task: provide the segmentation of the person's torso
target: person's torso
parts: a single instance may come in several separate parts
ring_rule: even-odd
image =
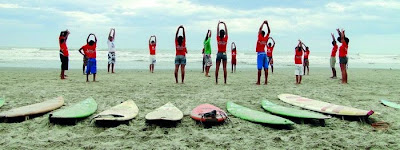
[[[61,54],[64,56],[68,57],[69,55],[67,46],[66,42],[67,42],[64,37],[61,37],[60,35],[59,39],[60,53]],[[60,42],[61,39],[64,39],[63,43]]]
[[[88,44],[86,45],[85,45],[83,50],[84,50],[85,55],[89,58],[96,58],[96,44],[93,44],[92,46]]]
[[[232,59],[236,59],[236,54],[237,54],[236,50],[233,50],[232,53]]]
[[[221,53],[226,52],[226,49],[228,37],[226,34],[225,37],[221,39],[222,38],[218,37],[217,38],[218,52],[223,52]]]
[[[149,47],[150,55],[156,55],[156,44],[149,44]]]
[[[331,56],[331,57],[335,57],[338,49],[338,46],[336,45],[334,45],[332,49]]]
[[[296,49],[295,50],[295,64],[302,64],[303,51],[301,49],[300,51]]]
[[[269,37],[269,35],[268,35],[264,37],[260,34],[259,33],[256,47],[256,52],[265,52],[265,49],[264,49],[267,43],[267,41]]]
[[[109,41],[107,42],[108,46],[108,51],[111,52],[115,52],[116,51],[114,42],[113,41]]]
[[[304,52],[304,59],[308,59],[308,57],[310,53],[310,51],[308,50]]]
[[[273,49],[275,48],[271,47],[268,47],[267,45],[267,55],[268,57],[272,57]]]
[[[342,44],[339,49],[339,57],[346,57],[347,56],[348,46],[346,43],[342,43]]]
[[[211,54],[211,42],[210,44],[211,39],[209,38],[205,41],[204,50],[204,54],[208,54],[207,55]]]
[[[176,55],[181,55],[185,56],[186,54],[187,49],[186,46],[185,40],[183,40],[182,45],[179,45],[178,41],[176,39],[175,43],[176,47]]]

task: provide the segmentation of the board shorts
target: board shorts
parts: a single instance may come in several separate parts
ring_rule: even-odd
[[[299,75],[301,76],[305,74],[303,72],[304,66],[301,64],[295,64],[295,74],[296,76]]]
[[[270,57],[268,56],[269,63],[272,67],[273,65],[273,57],[272,56]]]
[[[207,54],[206,56],[205,54],[205,65],[208,66],[212,66],[212,62],[211,55]]]
[[[95,58],[89,58],[88,61],[87,65],[86,74],[96,74],[97,72],[97,63]]]
[[[61,54],[60,54],[61,68],[61,70],[68,70],[68,68],[69,58]]]
[[[342,64],[347,64],[348,62],[348,57],[339,57],[339,63]]]
[[[149,60],[150,64],[155,64],[156,62],[156,56],[154,55],[150,55]]]
[[[175,60],[175,65],[186,65],[186,57],[183,55],[176,55]]]
[[[115,52],[109,52],[108,55],[108,64],[115,64],[116,57],[115,56]]]
[[[217,55],[216,62],[223,60],[225,63],[227,61],[227,57],[226,52],[218,52]]]
[[[309,59],[304,59],[304,64],[302,65],[306,66],[309,66]]]
[[[268,65],[269,61],[268,62],[268,57],[267,57],[265,52],[259,52],[261,53],[257,53],[257,68],[258,70],[262,70],[262,68],[267,69],[268,69]]]
[[[336,61],[336,57],[331,57],[330,60],[330,66],[331,68],[335,68]]]
[[[84,56],[83,57],[83,65],[86,66],[87,66],[88,60],[88,58]]]

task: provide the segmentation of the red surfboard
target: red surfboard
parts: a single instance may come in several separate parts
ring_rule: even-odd
[[[227,114],[221,109],[213,105],[209,104],[201,104],[192,110],[191,115],[192,118],[197,121],[204,122],[224,122],[227,118]]]

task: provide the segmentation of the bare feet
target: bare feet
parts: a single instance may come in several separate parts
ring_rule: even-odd
[[[257,81],[256,85],[260,85],[259,81],[258,83]]]

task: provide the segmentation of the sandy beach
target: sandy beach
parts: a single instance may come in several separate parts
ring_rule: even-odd
[[[224,76],[220,70],[220,85],[215,85],[214,71],[215,67],[211,69],[212,78],[204,77],[200,70],[187,70],[184,84],[175,84],[173,70],[158,70],[156,64],[155,73],[151,74],[146,70],[126,70],[116,69],[117,74],[108,74],[106,70],[98,70],[97,81],[86,83],[80,69],[66,71],[69,79],[59,80],[59,69],[48,69],[0,68],[0,96],[4,96],[6,102],[0,111],[35,103],[58,96],[64,96],[66,107],[91,96],[98,102],[98,113],[131,98],[139,106],[139,115],[128,124],[110,128],[96,127],[89,118],[81,121],[74,125],[60,125],[50,124],[47,114],[19,123],[0,123],[0,149],[42,149],[46,148],[57,149],[287,149],[399,149],[400,145],[397,141],[400,137],[399,110],[380,105],[379,100],[383,98],[399,103],[400,83],[400,70],[366,69],[349,69],[348,85],[341,85],[339,79],[330,79],[331,73],[329,68],[311,68],[310,76],[304,76],[301,85],[295,85],[294,68],[275,68],[275,73],[269,75],[269,85],[255,86],[256,70],[251,69],[239,70],[233,74],[228,72],[228,85],[221,84]],[[279,100],[277,95],[283,93],[289,93],[324,101],[374,111],[382,114],[370,116],[370,122],[383,121],[388,122],[391,126],[386,130],[375,130],[370,124],[357,121],[342,120],[339,116],[327,119],[325,128],[314,123],[295,124],[291,129],[280,129],[272,128],[267,125],[255,124],[230,115],[231,123],[209,128],[204,128],[189,117],[190,111],[199,104],[209,103],[226,110],[226,102],[230,101],[260,111],[265,111],[261,108],[260,101],[264,98],[280,105],[294,107]],[[146,124],[143,116],[167,102],[171,102],[184,112],[184,118],[176,127],[168,128]]]

